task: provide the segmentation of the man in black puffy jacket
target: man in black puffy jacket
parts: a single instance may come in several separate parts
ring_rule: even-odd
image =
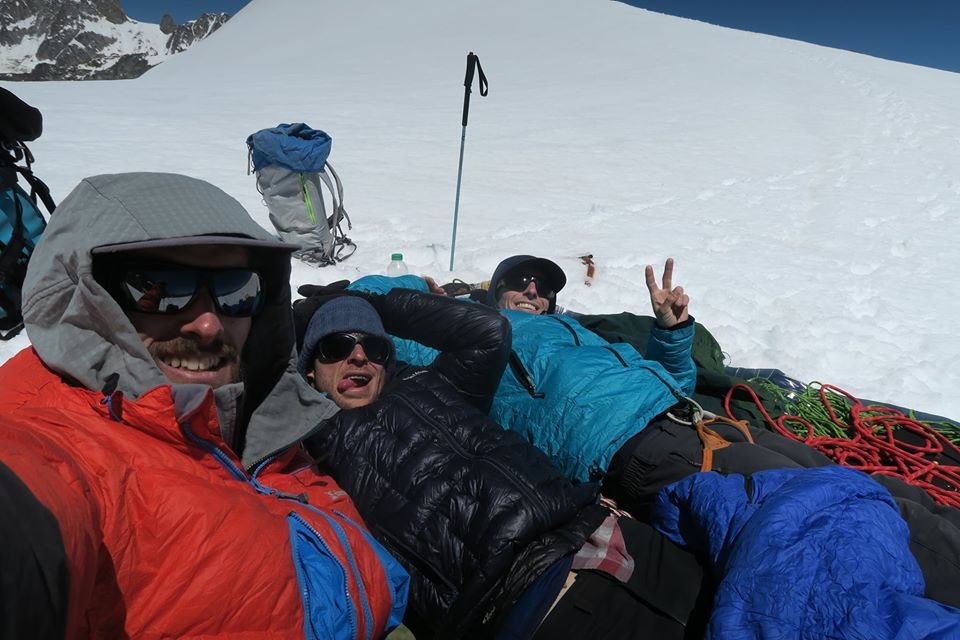
[[[410,604],[405,621],[418,638],[541,638],[562,637],[627,638],[636,637],[683,638],[701,634],[711,591],[699,560],[642,523],[618,517],[597,502],[595,485],[574,485],[563,477],[546,456],[516,433],[503,430],[485,414],[509,356],[510,324],[492,308],[400,288],[382,296],[312,296],[296,305],[300,372],[344,410],[321,424],[307,446],[319,465],[329,471],[352,497],[372,533],[411,573]],[[410,367],[396,361],[389,334],[431,345],[441,353],[429,367]]]

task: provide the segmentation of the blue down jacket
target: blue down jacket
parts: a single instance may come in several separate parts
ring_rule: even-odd
[[[960,610],[923,598],[924,584],[920,569],[909,549],[909,532],[891,495],[874,480],[859,472],[838,465],[807,469],[786,469],[758,472],[749,476],[700,473],[674,484],[660,492],[654,517],[657,528],[673,540],[708,556],[718,584],[706,638],[762,638],[900,640],[960,638]]]
[[[503,427],[518,432],[553,459],[567,477],[582,482],[598,480],[619,448],[632,436],[643,430],[652,419],[692,393],[696,382],[696,368],[691,356],[694,328],[692,318],[686,326],[671,330],[653,328],[645,358],[629,344],[612,344],[585,328],[573,317],[555,314],[539,316],[513,311],[500,311],[511,321],[513,338],[511,359],[494,397],[490,416]],[[352,283],[349,288],[382,293],[395,286],[427,289],[422,279],[410,276],[393,279],[381,276],[367,276]],[[423,365],[431,358],[416,346],[398,343],[398,358]]]
[[[513,354],[494,399],[490,415],[502,425],[518,432],[554,459],[568,477],[581,481],[599,479],[606,470],[613,456],[629,438],[643,430],[651,420],[694,392],[696,370],[691,355],[694,326],[692,321],[685,327],[673,330],[652,329],[646,359],[629,344],[612,344],[582,326],[572,317],[556,314],[540,316],[506,310],[501,312],[511,321],[513,333]]]

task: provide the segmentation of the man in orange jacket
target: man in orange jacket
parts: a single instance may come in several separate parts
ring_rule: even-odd
[[[301,441],[338,408],[309,388],[296,372],[290,305],[290,246],[279,242],[253,221],[237,201],[207,182],[174,174],[132,173],[86,178],[60,205],[30,263],[24,289],[24,323],[32,345],[0,367],[0,568],[0,636],[33,638],[134,637],[378,638],[400,621],[405,606],[408,575],[367,533],[350,498],[304,456]]]

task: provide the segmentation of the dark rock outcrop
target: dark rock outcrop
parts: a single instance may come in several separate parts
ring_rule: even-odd
[[[174,27],[167,41],[167,52],[171,54],[178,53],[185,50],[200,40],[204,39],[216,30],[229,19],[229,14],[223,13],[204,13],[199,18]]]
[[[168,14],[159,25],[133,21],[128,18],[117,0],[0,0],[0,80],[62,80],[135,78],[170,55],[181,52],[212,33],[230,19],[226,13],[206,13],[195,19],[178,26]],[[36,50],[31,52],[23,44],[37,42]]]

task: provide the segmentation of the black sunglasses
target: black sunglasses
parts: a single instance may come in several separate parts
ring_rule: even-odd
[[[260,275],[251,269],[241,268],[207,269],[174,265],[164,266],[127,266],[122,272],[118,287],[119,292],[118,301],[126,310],[150,314],[176,314],[191,306],[203,288],[208,291],[217,311],[227,317],[252,317],[261,310],[265,298]]]
[[[361,345],[368,360],[379,365],[383,365],[388,362],[393,352],[393,345],[391,341],[383,337],[372,335],[348,333],[330,333],[317,342],[316,356],[319,360],[329,363],[341,361],[348,357],[353,351],[357,344]]]
[[[541,276],[521,273],[508,274],[502,278],[498,283],[497,288],[498,293],[504,290],[523,292],[531,282],[535,283],[539,296],[551,300],[555,299],[556,294],[551,284]]]

